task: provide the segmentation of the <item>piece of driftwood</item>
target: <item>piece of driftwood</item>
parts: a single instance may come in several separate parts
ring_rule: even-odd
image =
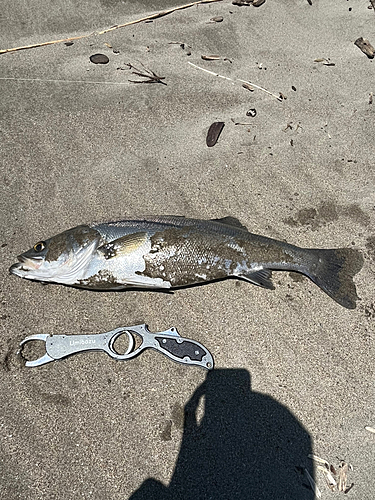
[[[354,43],[363,53],[367,55],[368,58],[373,59],[375,55],[375,50],[368,40],[363,38],[364,37],[359,37]]]
[[[232,3],[233,5],[242,6],[247,6],[251,5],[251,4],[253,0],[233,0]]]
[[[124,23],[119,25],[115,25],[111,27],[98,32],[96,31],[92,33],[56,40],[44,42],[23,46],[7,49],[0,50],[0,54],[39,47],[55,44],[72,41],[90,37],[104,34],[112,31],[118,29],[135,24],[163,17],[167,15],[176,11],[186,9],[199,4],[211,3],[220,1],[222,0],[200,0],[194,2],[176,7],[166,10],[158,12],[136,20]]]
[[[216,144],[219,137],[224,127],[225,123],[223,122],[216,122],[212,123],[208,131],[206,139],[206,143],[208,147],[212,147]]]
[[[254,92],[255,89],[252,87],[251,86],[251,85],[245,83],[241,85],[243,86],[242,87],[252,92]]]
[[[221,56],[215,55],[201,55],[201,59],[209,61],[219,60],[222,59]]]
[[[216,55],[201,55],[201,59],[203,60],[210,61],[219,61],[217,60],[227,61],[231,63],[233,62],[227,57],[224,57]]]
[[[232,3],[233,5],[242,6],[246,6],[253,5],[254,7],[258,7],[264,4],[266,0],[233,0]]]

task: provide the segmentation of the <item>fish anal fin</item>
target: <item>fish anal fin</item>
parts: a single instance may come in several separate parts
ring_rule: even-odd
[[[138,232],[127,235],[121,237],[117,239],[105,244],[98,248],[98,251],[104,255],[105,259],[110,259],[122,255],[122,256],[130,254],[135,251],[143,245],[147,240],[147,232]]]
[[[229,217],[225,217],[217,219],[211,219],[212,221],[231,226],[242,229],[248,231],[247,227],[245,226],[236,218],[228,216]]]
[[[256,285],[269,289],[275,289],[274,285],[271,280],[272,276],[272,271],[268,269],[261,269],[261,270],[249,273],[245,275],[240,275],[239,277]]]

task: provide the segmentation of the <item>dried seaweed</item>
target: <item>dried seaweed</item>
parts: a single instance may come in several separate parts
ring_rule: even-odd
[[[347,477],[349,471],[353,470],[353,467],[348,463],[342,460],[338,469],[338,470],[332,465],[325,460],[315,455],[309,454],[308,457],[318,464],[317,470],[323,473],[326,483],[328,487],[331,491],[339,491],[347,494],[354,485],[353,482],[348,488],[347,483]]]
[[[142,71],[138,69],[134,66],[129,63],[125,65],[127,66],[134,71],[132,71],[132,74],[145,78],[145,80],[129,80],[129,82],[134,83],[147,83],[145,84],[154,83],[160,83],[164,85],[168,85],[163,81],[165,77],[158,76],[155,72],[146,68],[142,65],[144,69],[144,70],[143,74]]]

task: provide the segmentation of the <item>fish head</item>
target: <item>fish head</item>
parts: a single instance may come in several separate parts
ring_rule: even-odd
[[[100,234],[94,229],[88,226],[82,225],[59,234],[49,239],[37,242],[31,249],[18,256],[19,262],[11,266],[9,270],[11,274],[27,279],[46,282],[52,282],[73,285],[77,283],[83,276],[100,241]]]

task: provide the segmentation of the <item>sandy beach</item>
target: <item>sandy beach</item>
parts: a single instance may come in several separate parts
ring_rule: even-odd
[[[192,500],[298,500],[343,498],[338,479],[350,500],[370,500],[374,497],[375,417],[374,363],[375,317],[374,281],[375,269],[374,63],[354,42],[362,37],[375,47],[375,13],[370,1],[268,0],[260,6],[236,5],[226,0],[190,6],[160,17],[118,27],[184,4],[180,0],[66,2],[4,0],[0,25],[1,282],[0,381],[0,499]],[[206,219],[234,216],[252,232],[308,248],[359,248],[365,263],[355,278],[359,299],[356,310],[343,309],[306,277],[288,272],[273,272],[273,292],[233,279],[179,290],[172,294],[149,291],[96,292],[23,280],[9,274],[9,267],[35,243],[80,224],[149,215],[170,214]],[[181,336],[197,340],[210,350],[216,362],[213,372],[178,364],[150,349],[130,361],[115,361],[104,353],[81,354],[37,368],[27,368],[18,352],[21,340],[32,334],[92,334],[144,323],[155,333],[176,326]],[[225,123],[220,135],[212,148],[205,141],[213,122]],[[329,484],[325,465],[309,458],[313,454],[327,461],[336,484]],[[1,53],[8,49],[58,40],[64,42]],[[89,58],[97,53],[108,57],[107,64],[94,64]]]

